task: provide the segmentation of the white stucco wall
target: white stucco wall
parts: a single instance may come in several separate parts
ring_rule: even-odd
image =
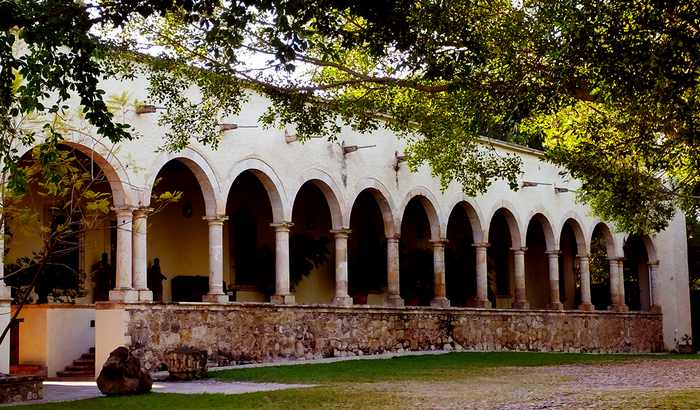
[[[111,351],[120,346],[129,345],[129,337],[126,335],[127,331],[126,326],[129,317],[127,312],[123,309],[115,308],[117,309],[96,309],[96,328],[100,330],[95,334],[95,362],[96,376],[98,376],[100,370],[107,359]]]
[[[19,327],[20,331],[19,338],[20,342],[19,355],[20,364],[40,365],[46,367],[48,377],[56,377],[56,372],[61,371],[84,353],[88,352],[89,348],[95,347],[95,328],[90,326],[90,322],[95,319],[95,310],[91,307],[67,307],[63,308],[59,305],[26,305],[20,313],[19,318],[24,320]]]
[[[91,321],[95,321],[95,312],[94,308],[82,309],[67,308],[69,309],[51,309],[47,311],[47,332],[48,336],[47,343],[48,360],[47,365],[47,373],[50,377],[55,376],[56,372],[63,370],[75,360],[95,346],[95,327],[91,327]]]
[[[5,339],[0,346],[0,373],[4,373],[8,374],[10,370],[10,337],[9,332]],[[0,301],[0,332],[5,329],[10,322],[11,316],[11,308],[9,302]]]
[[[452,184],[443,192],[427,166],[412,174],[404,163],[394,172],[394,153],[403,151],[404,143],[384,129],[363,136],[345,128],[338,140],[348,145],[377,145],[343,156],[340,144],[316,138],[304,144],[298,142],[286,143],[283,129],[245,128],[224,132],[218,150],[207,149],[194,142],[179,154],[158,152],[165,130],[157,125],[159,113],[139,115],[129,111],[123,120],[133,126],[138,139],[121,143],[112,151],[109,143],[78,137],[74,141],[108,157],[106,161],[95,157],[103,168],[112,168],[108,176],[124,194],[115,196],[115,200],[134,206],[148,206],[153,182],[159,170],[169,159],[182,158],[205,185],[205,203],[209,213],[224,214],[229,187],[242,171],[254,169],[266,175],[280,203],[273,203],[276,222],[290,221],[295,195],[304,182],[315,178],[328,187],[329,198],[338,202],[333,220],[334,228],[348,227],[353,201],[364,188],[371,187],[381,192],[386,199],[395,224],[394,229],[399,229],[404,207],[413,195],[421,194],[430,201],[436,212],[435,236],[444,237],[449,216],[454,206],[461,201],[467,201],[473,209],[477,219],[471,221],[476,241],[488,237],[489,220],[499,208],[507,208],[515,218],[521,243],[513,243],[515,247],[523,246],[529,221],[537,213],[543,214],[551,227],[553,240],[548,247],[557,249],[562,227],[568,217],[575,219],[584,231],[587,248],[594,228],[599,221],[584,204],[577,203],[573,193],[555,193],[554,186],[576,190],[577,181],[564,181],[558,173],[559,169],[544,161],[532,150],[494,142],[494,147],[500,152],[515,153],[523,159],[523,180],[548,184],[511,191],[504,181],[497,182],[485,193],[474,198],[466,198],[457,184]],[[674,335],[689,333],[690,321],[687,256],[684,220],[679,214],[667,229],[652,240],[659,262],[659,284],[661,288],[665,340],[668,348],[673,348]],[[253,94],[239,116],[221,120],[247,126],[258,124],[257,119],[264,111],[268,101]],[[146,101],[146,83],[142,78],[129,82],[108,81],[104,85],[108,96],[126,91],[132,100]],[[122,329],[109,329],[110,335],[97,335],[99,363],[109,353],[99,345],[116,346],[123,336]],[[610,256],[621,257],[624,233],[615,233],[615,254]],[[111,320],[109,315],[120,315],[118,311],[98,312],[98,319]],[[300,283],[299,290],[307,293],[306,283]],[[107,337],[116,337],[115,342],[107,342]]]

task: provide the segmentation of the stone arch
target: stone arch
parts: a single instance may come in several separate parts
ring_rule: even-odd
[[[589,253],[589,247],[586,235],[583,229],[583,225],[580,221],[581,219],[574,212],[568,212],[564,217],[560,224],[559,233],[560,237],[565,225],[569,224],[573,230],[576,242],[578,254],[583,256]]]
[[[290,197],[292,206],[289,209],[293,209],[294,202],[301,188],[307,183],[312,183],[320,189],[326,199],[331,215],[332,229],[341,229],[349,226],[349,217],[344,211],[345,207],[341,205],[345,203],[340,189],[333,178],[327,173],[317,168],[312,168],[302,173],[300,183],[295,189],[293,193]]]
[[[559,244],[559,240],[554,233],[555,231],[551,223],[551,217],[549,217],[545,211],[541,209],[538,209],[531,212],[528,218],[528,225],[534,221],[540,224],[544,233],[547,251],[553,251],[558,250]]]
[[[130,181],[126,168],[112,150],[108,149],[106,145],[99,141],[93,139],[93,149],[87,146],[84,141],[78,142],[71,138],[61,142],[61,144],[67,146],[80,152],[93,160],[105,175],[112,191],[112,197],[113,205],[118,208],[128,206],[137,206],[138,202],[135,197],[133,187]],[[24,146],[18,153],[19,156],[25,156],[34,146]]]
[[[370,192],[380,208],[384,222],[385,235],[388,237],[394,237],[397,232],[394,216],[394,205],[389,192],[383,184],[374,178],[366,178],[361,181],[357,187],[355,199],[364,191]],[[349,209],[346,213],[351,216],[352,210],[355,202],[353,199],[353,203],[349,205]]]
[[[593,236],[596,228],[600,228],[600,231],[606,241],[606,245],[607,255],[608,258],[614,258],[618,257],[618,252],[617,250],[615,238],[609,226],[605,222],[599,221],[592,225],[591,233],[588,235],[589,241],[589,246],[593,240]]]
[[[157,176],[164,165],[173,160],[177,160],[187,166],[198,181],[205,203],[206,215],[217,215],[225,213],[225,204],[220,195],[221,190],[219,179],[207,160],[197,151],[190,147],[188,147],[177,153],[165,153],[158,158],[155,164],[151,169],[153,172],[149,178],[147,184],[144,201],[146,203],[150,203],[150,199]]]
[[[473,236],[473,241],[477,243],[486,241],[488,239],[484,235],[484,230],[482,222],[484,220],[481,212],[477,204],[465,197],[455,199],[449,203],[449,207],[445,211],[449,213],[444,218],[447,224],[451,214],[456,206],[462,206],[468,217]],[[444,227],[445,233],[447,228]]]
[[[498,211],[502,211],[507,223],[511,239],[511,247],[515,249],[523,248],[524,244],[521,233],[521,224],[513,205],[506,201],[500,201],[492,210],[488,220],[489,224],[484,233],[484,237],[488,239],[490,226],[493,219]]]
[[[658,258],[654,241],[652,237],[648,235],[640,235],[645,247],[647,254],[649,262],[658,262]]]
[[[247,171],[256,176],[267,192],[272,209],[274,222],[277,223],[291,220],[291,207],[287,206],[288,202],[285,190],[281,180],[273,168],[262,159],[255,157],[248,157],[236,163],[229,174],[225,191],[227,197],[236,179],[243,173]]]
[[[426,188],[421,186],[413,189],[407,193],[400,207],[400,211],[397,217],[402,218],[397,221],[396,226],[400,228],[401,224],[406,208],[411,200],[415,198],[419,200],[425,211],[430,224],[431,238],[433,240],[439,240],[443,238],[442,225],[439,216],[440,215],[437,200],[433,194]]]

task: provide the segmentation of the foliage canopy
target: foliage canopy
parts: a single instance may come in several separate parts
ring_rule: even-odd
[[[149,97],[166,108],[160,119],[172,128],[163,147],[174,150],[184,147],[191,137],[215,147],[218,140],[216,121],[221,115],[237,113],[252,89],[269,97],[273,104],[260,120],[269,125],[295,125],[300,138],[321,135],[333,138],[344,124],[363,132],[386,127],[409,140],[409,164],[414,168],[427,163],[444,186],[456,180],[470,196],[485,191],[494,180],[505,179],[516,190],[521,168],[518,157],[500,154],[479,141],[483,137],[512,141],[544,149],[547,158],[582,183],[577,192],[601,217],[613,220],[621,231],[652,232],[665,228],[677,207],[696,214],[700,207],[700,149],[697,135],[700,118],[700,5],[698,1],[504,0],[404,0],[363,2],[344,0],[245,0],[233,3],[214,1],[71,2],[18,0],[0,3],[0,55],[2,59],[0,100],[13,116],[36,110],[58,111],[70,92],[78,94],[86,116],[100,134],[115,141],[130,138],[127,127],[112,120],[97,84],[102,75],[130,76],[142,70],[150,80]],[[188,101],[181,93],[194,82],[201,90],[201,101]],[[17,93],[8,92],[17,72],[25,78]],[[18,37],[26,45],[27,53],[14,51]],[[11,150],[0,146],[2,158],[11,158]],[[46,106],[49,95],[58,103]]]

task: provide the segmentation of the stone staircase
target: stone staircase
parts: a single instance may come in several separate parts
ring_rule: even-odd
[[[94,379],[95,375],[95,348],[90,348],[88,353],[82,354],[80,358],[76,360],[70,365],[66,366],[65,370],[57,372],[57,377],[63,379]]]

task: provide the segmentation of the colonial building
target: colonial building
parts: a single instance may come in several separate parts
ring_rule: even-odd
[[[483,195],[467,198],[456,183],[443,191],[427,166],[411,173],[402,159],[404,143],[385,129],[365,136],[345,129],[337,143],[315,138],[303,144],[296,140],[293,129],[265,129],[256,122],[269,102],[253,94],[237,118],[222,118],[222,139],[216,150],[193,143],[179,153],[160,150],[166,130],[158,125],[158,107],[125,110],[121,119],[132,125],[139,138],[114,145],[84,133],[69,133],[65,144],[107,177],[101,189],[111,194],[113,213],[98,227],[83,234],[71,263],[84,274],[84,293],[74,305],[43,304],[27,308],[14,330],[13,362],[44,365],[53,376],[90,347],[96,347],[98,369],[111,349],[123,343],[139,353],[148,368],[158,368],[163,351],[183,344],[206,348],[214,359],[224,362],[371,353],[396,350],[442,348],[455,349],[620,352],[672,349],[685,334],[691,334],[685,220],[679,212],[666,230],[654,236],[632,236],[595,217],[587,206],[576,201],[577,181],[566,179],[534,149],[496,141],[482,141],[499,152],[517,154],[523,161],[522,189],[512,192],[505,182],[497,182]],[[38,234],[9,224],[5,265],[39,248]],[[145,80],[129,82],[105,82],[107,96],[127,93],[129,100],[148,104]],[[107,277],[94,274],[103,256],[115,272],[113,289],[105,289]],[[180,201],[160,207],[151,199],[164,192],[181,192]],[[40,210],[43,205],[38,201],[26,204]]]

